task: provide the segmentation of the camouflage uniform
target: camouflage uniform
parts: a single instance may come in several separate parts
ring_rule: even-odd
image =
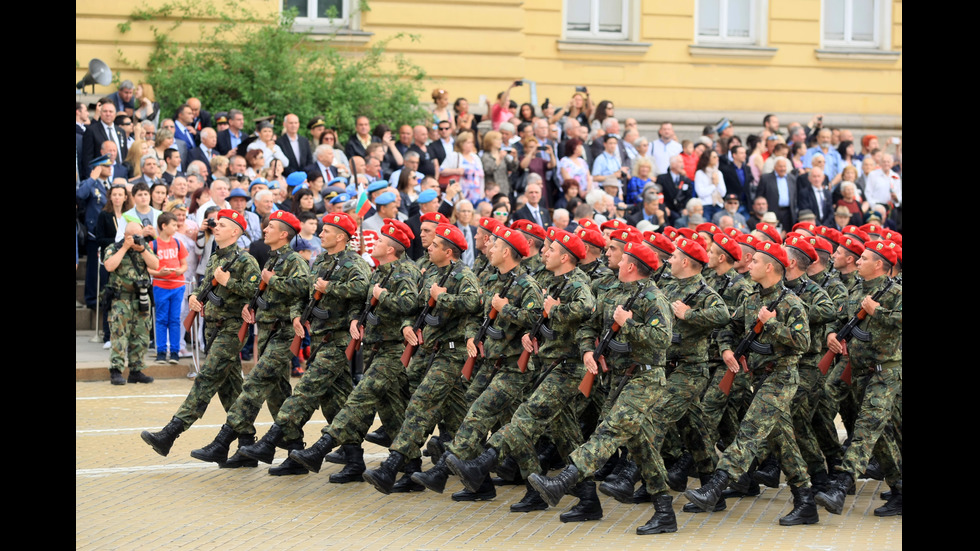
[[[424,378],[428,364],[426,360],[417,351],[406,368],[408,384],[407,396],[412,396]],[[426,291],[433,283],[437,283],[439,279],[431,280],[432,276],[439,271],[430,260],[427,251],[422,256],[414,261],[421,274],[420,293],[428,299]]]
[[[749,367],[756,379],[756,393],[744,417],[735,440],[725,451],[717,466],[719,470],[726,471],[733,480],[745,473],[754,459],[760,456],[767,444],[778,460],[790,486],[796,488],[810,486],[807,471],[795,440],[790,412],[790,405],[799,385],[798,359],[810,346],[810,337],[806,306],[794,293],[788,291],[776,307],[776,316],[766,322],[757,338],[758,344],[771,344],[774,352],[770,355],[750,353],[747,358]],[[746,333],[752,330],[761,307],[769,305],[785,288],[780,282],[767,289],[757,286],[733,315],[731,323],[719,335],[720,351],[732,350]]]
[[[149,309],[145,312],[139,312],[139,294],[135,283],[142,279],[148,285],[150,280],[146,264],[140,253],[130,248],[123,256],[117,268],[110,273],[105,292],[114,291],[116,299],[112,300],[108,316],[111,343],[110,360],[110,370],[124,371],[127,363],[131,372],[138,372],[144,369],[145,356],[150,344],[151,315]],[[103,264],[123,246],[121,241],[108,246],[103,254]],[[152,290],[147,286],[149,298],[153,296]],[[146,247],[153,254],[148,243]]]
[[[540,253],[521,260],[520,265],[524,271],[530,275],[531,277],[536,279],[538,274],[545,269],[543,261]]]
[[[902,286],[894,283],[879,301],[879,307],[859,324],[859,328],[871,334],[870,340],[866,342],[853,337],[848,344],[854,386],[858,395],[862,397],[852,439],[844,455],[843,465],[839,468],[855,478],[864,472],[873,452],[880,462],[888,483],[892,486],[902,477],[899,462],[900,452],[893,438],[882,438],[883,433],[892,418],[896,397],[901,390],[902,368]],[[850,296],[859,303],[867,296],[873,295],[886,284],[888,276],[881,276],[866,282]]]
[[[292,354],[290,348],[294,333],[291,320],[300,316],[303,308],[302,300],[308,296],[311,279],[308,263],[287,244],[272,253],[265,267],[276,273],[270,279],[255,313],[255,320],[258,326],[258,343],[260,357],[246,378],[241,393],[228,413],[227,423],[239,436],[255,434],[254,421],[263,403],[267,403],[270,412],[275,419],[282,404],[292,391],[289,380]]]
[[[205,321],[206,337],[211,344],[204,364],[194,381],[192,389],[174,416],[182,421],[184,431],[205,413],[207,407],[216,393],[225,411],[229,411],[242,391],[243,380],[239,351],[241,347],[237,334],[241,321],[241,313],[244,307],[254,295],[259,282],[259,268],[256,259],[233,243],[227,247],[213,251],[208,263],[203,281],[210,282],[216,267],[225,265],[231,258],[236,259],[229,268],[230,277],[226,285],[217,285],[213,292],[218,301],[211,298],[205,301],[203,316]]]
[[[677,365],[667,380],[667,387],[652,408],[653,454],[653,468],[658,476],[646,480],[648,491],[654,495],[668,491],[665,468],[660,454],[665,435],[674,424],[686,417],[686,426],[690,428],[684,434],[688,448],[700,458],[713,456],[713,447],[707,442],[707,430],[701,417],[698,401],[708,382],[708,365],[710,337],[714,329],[722,327],[730,321],[730,315],[724,301],[704,280],[700,273],[684,279],[673,279],[664,288],[665,299],[671,304],[675,301],[683,301],[694,293],[694,297],[686,303],[692,308],[686,312],[684,319],[673,318],[674,340],[667,351],[668,362]],[[709,473],[714,470],[710,463],[700,472]]]
[[[460,369],[466,357],[466,347],[463,335],[463,320],[476,317],[480,307],[480,298],[477,280],[469,268],[459,262],[440,268],[432,265],[426,272],[422,280],[421,291],[413,297],[420,309],[429,300],[431,284],[437,284],[447,271],[453,270],[443,286],[448,289],[439,296],[429,315],[438,318],[436,325],[427,322],[423,330],[423,342],[415,355],[428,366],[423,379],[411,397],[401,427],[389,449],[400,453],[411,461],[421,456],[419,447],[441,416],[448,402],[457,402],[457,409],[462,409],[463,389],[457,382],[460,377]],[[411,327],[413,319],[403,319],[402,327]]]
[[[475,458],[482,450],[482,445],[494,424],[509,414],[523,398],[525,389],[531,375],[531,369],[523,374],[516,365],[521,349],[520,338],[541,315],[543,299],[539,285],[518,265],[510,273],[491,276],[483,290],[481,302],[484,316],[488,315],[492,307],[491,301],[494,295],[502,292],[512,278],[517,278],[502,297],[510,301],[498,314],[491,326],[501,333],[501,338],[495,339],[488,333],[484,340],[485,362],[484,373],[490,371],[488,384],[470,406],[458,428],[454,439],[446,448],[463,460]],[[465,328],[465,339],[475,338],[483,321],[482,317],[470,316]]]
[[[303,427],[318,406],[329,423],[343,406],[347,397],[353,389],[353,383],[345,350],[350,340],[349,327],[352,319],[357,319],[367,291],[371,267],[355,252],[346,249],[336,254],[319,254],[311,271],[329,282],[316,306],[310,324],[313,357],[308,362],[306,371],[293,390],[293,394],[283,404],[274,422],[282,428],[285,442],[301,440],[303,436]]]
[[[622,353],[610,352],[607,359],[610,369],[622,380],[627,369],[635,369],[635,374],[628,380],[615,401],[605,406],[609,411],[588,441],[570,454],[569,458],[579,470],[579,480],[590,478],[594,472],[601,468],[619,447],[626,446],[637,464],[644,479],[651,480],[656,478],[654,452],[650,444],[653,438],[650,412],[652,407],[660,398],[666,386],[664,367],[666,363],[666,351],[672,336],[672,318],[669,305],[663,294],[650,279],[624,283],[619,289],[609,291],[597,304],[596,310],[589,320],[581,326],[576,335],[580,349],[584,353],[595,349],[596,341],[613,323],[613,315],[617,306],[625,304],[641,284],[645,289],[632,306],[633,316],[622,327],[615,340],[630,346],[629,352]]]
[[[561,302],[549,312],[548,325],[555,334],[551,341],[538,334],[539,352],[529,365],[534,365],[540,370],[550,370],[528,399],[521,403],[508,423],[490,437],[489,445],[500,451],[503,456],[512,455],[517,462],[524,477],[541,470],[535,445],[540,437],[551,427],[551,436],[559,447],[561,455],[565,456],[581,443],[582,438],[574,412],[569,406],[570,399],[578,394],[577,387],[584,374],[581,356],[573,346],[575,333],[580,323],[589,318],[594,310],[594,300],[588,288],[589,278],[578,268],[556,278],[551,271],[543,271],[555,292],[565,277],[569,280],[557,297]]]

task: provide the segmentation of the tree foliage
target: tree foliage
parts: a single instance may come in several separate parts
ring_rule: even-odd
[[[121,32],[128,32],[135,21],[150,21],[155,40],[155,47],[147,64],[147,81],[153,85],[164,114],[170,114],[189,97],[197,97],[211,113],[236,108],[242,110],[247,120],[273,114],[280,126],[286,113],[296,113],[303,123],[315,116],[322,116],[329,127],[336,128],[342,139],[353,132],[356,115],[362,114],[389,125],[418,124],[429,115],[417,102],[425,77],[424,71],[400,55],[386,54],[390,40],[416,40],[411,36],[400,35],[377,42],[360,52],[342,52],[328,40],[312,40],[309,34],[292,31],[295,12],[274,15],[271,20],[257,15],[240,0],[220,0],[214,3],[176,0],[151,9],[137,9],[119,28]],[[178,28],[190,21],[201,22],[198,42],[180,44],[173,37]]]

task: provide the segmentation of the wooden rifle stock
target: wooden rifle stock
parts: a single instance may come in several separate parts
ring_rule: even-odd
[[[425,324],[425,318],[431,310],[435,307],[436,299],[431,297],[431,292],[425,308],[420,313],[412,329],[416,336],[417,340],[417,344],[411,345],[406,342],[404,351],[401,357],[401,361],[404,367],[408,366],[418,347],[423,344],[422,329]],[[438,282],[438,287],[444,287],[450,275],[452,274],[457,263],[451,262],[446,272]]]
[[[741,367],[741,371],[748,372],[746,355],[752,342],[763,332],[763,322],[757,319],[752,328],[739,343],[733,353]],[[719,388],[725,395],[729,394],[736,374],[725,365],[726,372],[722,380],[719,384]],[[774,312],[779,303],[790,289],[784,288],[774,301],[766,308]]]
[[[378,299],[373,296],[373,285],[371,288],[372,296],[369,305],[362,314],[358,322],[357,327],[362,335],[366,321],[369,314],[373,312],[379,301]],[[345,356],[349,361],[353,360],[355,353],[360,349],[362,338],[358,338],[352,339],[345,350]],[[384,278],[379,285],[383,289],[394,272],[393,268]]]

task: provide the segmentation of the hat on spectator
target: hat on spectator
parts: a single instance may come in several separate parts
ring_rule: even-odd
[[[289,212],[283,210],[279,210],[270,215],[270,219],[281,223],[291,228],[297,233],[299,233],[301,229],[301,224],[296,216]]]
[[[98,166],[110,166],[114,163],[109,159],[108,155],[102,155],[95,158],[90,161],[89,166],[91,168]]]
[[[715,133],[720,133],[731,125],[730,120],[726,117],[724,117],[715,124],[713,129]]]
[[[308,131],[316,127],[321,126],[325,127],[325,121],[320,117],[313,117],[307,124]]]
[[[345,232],[350,239],[357,230],[357,226],[352,217],[345,213],[331,213],[325,215],[322,220],[323,224],[335,226]]]
[[[781,240],[779,233],[774,225],[767,222],[761,222],[757,224],[755,229],[764,235],[768,238],[775,243],[779,243]]]
[[[291,193],[294,195],[298,192],[304,189],[309,189],[309,184],[305,182],[302,183],[294,187]]]
[[[216,125],[219,124],[228,124],[228,122],[227,113],[223,112],[219,112],[216,116],[214,121]]]
[[[870,250],[874,253],[893,265],[897,263],[900,249],[893,241],[885,240],[876,240],[866,243],[866,250]]]
[[[713,236],[713,242],[720,248],[730,257],[736,262],[741,260],[742,252],[737,239],[718,233]]]
[[[326,187],[337,185],[340,185],[346,189],[346,187],[348,184],[348,179],[344,177],[334,177],[330,181],[326,183]]]
[[[416,201],[419,205],[431,202],[432,201],[438,199],[439,193],[432,189],[427,189],[419,194]]]
[[[460,254],[468,248],[467,243],[460,229],[454,225],[443,222],[438,225],[435,231],[435,236],[443,239],[456,248]]]
[[[660,264],[659,259],[654,251],[648,247],[642,246],[638,243],[629,242],[624,246],[624,253],[631,256],[644,265],[650,270],[654,271],[659,268]]]
[[[367,190],[368,193],[373,193],[385,189],[390,185],[388,181],[382,180],[372,182],[372,183],[368,185]]]
[[[243,215],[232,209],[223,209],[218,212],[217,217],[218,219],[225,218],[236,224],[241,228],[243,233],[247,230],[247,221]]]
[[[555,240],[571,254],[579,260],[583,260],[586,255],[586,246],[580,237],[564,230],[557,230],[555,233]]]
[[[307,250],[311,251],[316,250],[311,240],[306,239],[299,236],[298,235],[292,244],[292,249],[297,252],[305,251]]]
[[[530,247],[524,235],[519,231],[511,229],[498,223],[493,231],[493,235],[502,240],[506,243],[522,258],[526,257],[530,251]]]
[[[813,246],[809,242],[805,236],[799,233],[792,232],[787,235],[784,246],[795,249],[804,253],[813,263],[819,259]]]
[[[303,184],[307,179],[307,173],[302,171],[297,171],[289,174],[286,179],[286,182],[289,187],[293,187]]]
[[[784,267],[788,267],[788,258],[785,250],[778,243],[760,242],[756,246],[757,251],[767,255],[776,260]]]
[[[330,200],[330,204],[335,204],[344,203],[350,200],[351,196],[345,193],[341,193],[331,199]]]
[[[269,188],[269,182],[263,178],[259,177],[257,177],[250,182],[249,186],[249,190],[251,190],[253,186],[258,185],[264,185]]]
[[[394,219],[387,218],[383,220],[384,224],[381,230],[381,235],[386,237],[398,243],[407,249],[411,246],[411,242],[415,236],[409,226],[402,222]]]
[[[229,199],[238,197],[246,199],[246,200],[250,198],[250,196],[244,189],[240,188],[235,188],[229,193],[228,198]]]
[[[816,219],[816,214],[812,210],[808,209],[803,209],[798,212],[798,217],[797,215],[798,220],[804,221],[811,221]]]
[[[394,193],[389,191],[390,192],[385,192],[375,198],[375,204],[378,206],[382,206],[387,205],[396,201],[396,197]]]
[[[726,202],[731,201],[735,201],[740,203],[740,200],[738,195],[733,193],[729,193],[724,196],[724,201]]]

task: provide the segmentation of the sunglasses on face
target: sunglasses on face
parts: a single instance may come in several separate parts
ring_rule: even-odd
[[[498,216],[505,216],[509,215],[509,212],[507,211],[495,211],[494,210],[493,215]]]

